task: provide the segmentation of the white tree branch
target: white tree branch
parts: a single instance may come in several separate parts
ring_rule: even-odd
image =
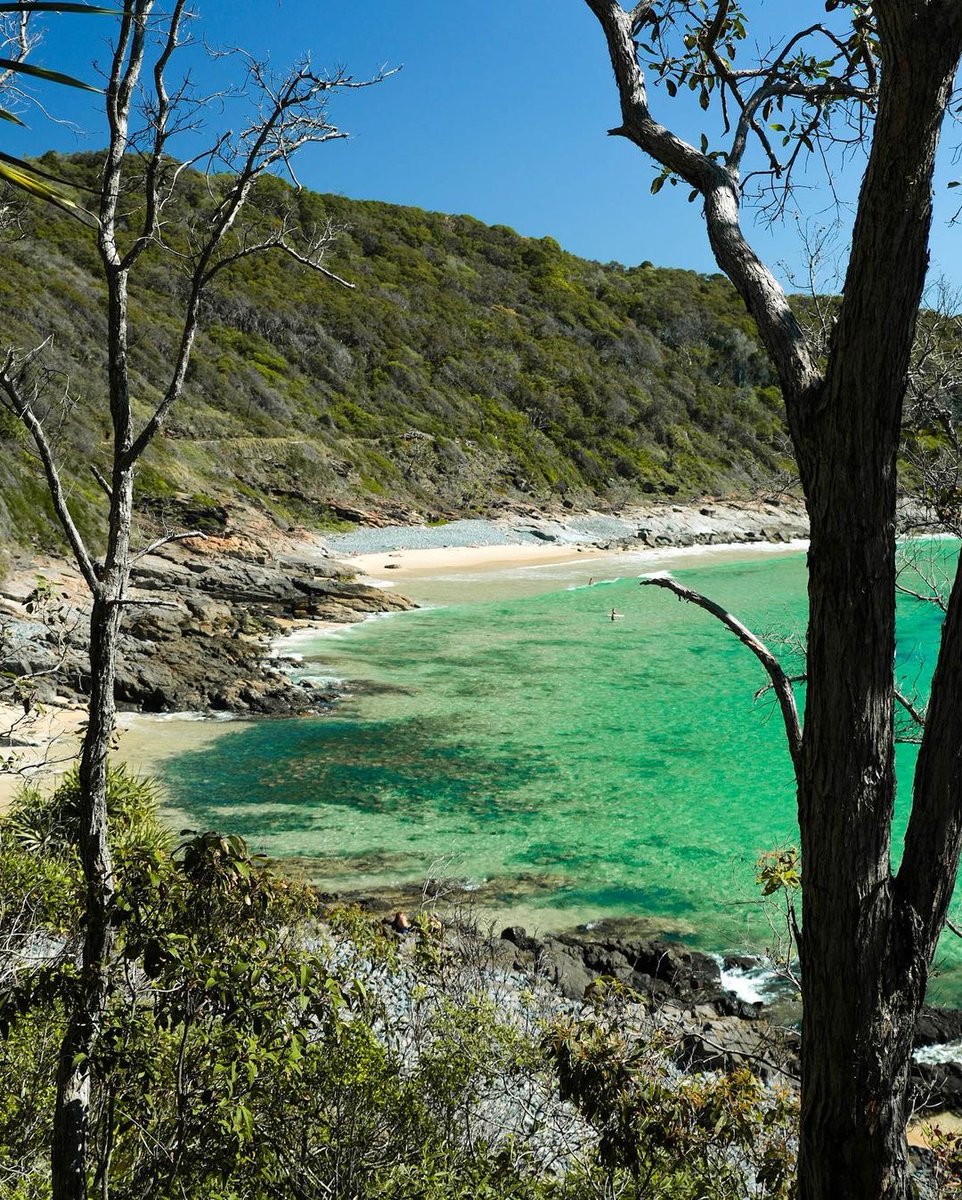
[[[670,576],[658,574],[641,578],[640,586],[657,586],[669,590],[680,599],[694,604],[718,619],[727,628],[755,655],[767,673],[777,697],[783,718],[791,758],[797,778],[800,771],[802,746],[802,732],[791,679],[785,672],[777,658],[759,638],[740,621],[720,605],[701,594],[679,583]]]
[[[12,350],[8,352],[0,373],[0,391],[4,396],[6,405],[22,423],[33,439],[41,460],[55,513],[67,538],[78,566],[92,594],[98,594],[100,586],[94,566],[82,536],[72,517],[51,447],[42,424],[34,411],[29,397],[24,390],[24,371],[43,347],[18,361]]]

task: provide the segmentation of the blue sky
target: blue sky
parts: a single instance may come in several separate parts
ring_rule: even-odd
[[[196,0],[195,32],[216,46],[241,45],[280,67],[309,51],[316,66],[344,65],[359,79],[387,66],[402,70],[374,88],[337,96],[331,109],[334,120],[353,135],[348,141],[310,149],[300,161],[301,181],[313,189],[475,216],[487,222],[505,224],[528,236],[552,236],[572,252],[594,259],[715,270],[697,205],[685,203],[686,189],[665,188],[656,198],[649,193],[654,171],[637,148],[605,131],[618,122],[617,98],[600,30],[583,0],[492,0],[481,6],[458,6],[431,0],[369,0],[367,5],[331,0]],[[56,115],[72,117],[89,132],[83,139],[28,112],[29,134],[15,138],[4,128],[4,145],[19,153],[98,148],[103,144],[102,120],[85,96],[47,87],[42,97]],[[61,17],[53,19],[34,61],[92,79],[91,59],[104,59],[111,18]],[[795,221],[781,229],[751,231],[755,246],[782,278],[803,268]],[[934,266],[962,285],[961,231],[946,226],[954,194],[945,192],[946,168],[933,245]],[[788,7],[783,0],[747,0],[746,9],[758,11],[762,31],[777,24],[788,9],[799,23],[807,8],[824,17],[824,5],[802,0]],[[814,228],[830,219],[828,190],[814,176],[799,193],[803,222]],[[693,139],[700,133],[702,114],[690,106],[679,130]],[[842,193],[852,197],[862,165],[858,158],[846,165]],[[658,114],[669,124],[676,104],[657,92]]]

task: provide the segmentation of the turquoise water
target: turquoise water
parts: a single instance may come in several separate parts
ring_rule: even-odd
[[[778,710],[770,694],[753,699],[768,680],[754,658],[714,619],[655,587],[640,588],[634,576],[585,586],[586,564],[555,570],[542,592],[502,581],[502,598],[477,600],[499,590],[497,576],[478,586],[437,585],[446,605],[373,620],[307,646],[306,672],[348,680],[354,691],[330,717],[251,725],[210,748],[172,760],[164,774],[180,821],[239,832],[270,856],[306,858],[312,875],[333,889],[364,888],[440,876],[468,882],[483,905],[547,929],[615,916],[644,916],[653,928],[714,949],[764,947],[771,935],[752,880],[758,854],[797,840],[791,769]],[[791,637],[805,630],[805,556],[798,554],[677,570],[678,578],[722,603],[773,644],[786,637],[786,665],[792,666]],[[899,664],[907,685],[924,689],[939,626],[938,610],[909,599],[900,608]],[[902,746],[898,762],[906,795],[915,748]],[[954,978],[957,956],[949,946],[946,966]]]

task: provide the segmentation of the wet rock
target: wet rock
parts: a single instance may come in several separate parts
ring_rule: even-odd
[[[918,1109],[933,1111],[944,1110],[962,1114],[962,1063],[955,1061],[940,1063],[925,1063],[913,1062],[910,1079],[913,1102]]]
[[[290,715],[329,707],[332,694],[294,680],[268,660],[267,638],[278,629],[278,616],[357,621],[372,612],[413,607],[406,598],[354,583],[336,563],[288,557],[283,563],[268,563],[265,554],[216,556],[178,544],[140,560],[132,570],[131,599],[136,602],[127,610],[120,638],[116,699],[121,708],[157,712],[214,710],[264,715]],[[80,600],[62,605],[43,625],[15,613],[5,620],[4,656],[0,668],[20,677],[59,668],[58,674],[39,677],[34,690],[40,700],[49,700],[55,692],[72,691],[83,698],[89,691],[86,639],[87,618]]]
[[[936,1044],[943,1044],[962,1040],[962,1010],[942,1008],[928,1005],[923,1007],[916,1024],[914,1039],[914,1046],[918,1048]]]

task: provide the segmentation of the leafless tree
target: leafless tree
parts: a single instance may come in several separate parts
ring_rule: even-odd
[[[287,210],[260,202],[258,184],[269,172],[291,171],[293,158],[304,147],[344,136],[328,117],[328,100],[336,91],[365,86],[342,71],[322,74],[305,61],[280,76],[253,57],[243,56],[243,87],[252,115],[239,131],[222,133],[186,163],[172,158],[171,143],[179,133],[199,133],[203,103],[187,80],[173,81],[176,55],[188,39],[189,4],[178,0],[163,11],[154,0],[123,0],[104,87],[108,138],[95,203],[85,215],[93,230],[106,291],[107,351],[105,394],[109,399],[112,460],[106,489],[105,553],[96,557],[75,521],[45,421],[34,369],[39,352],[9,350],[0,369],[0,400],[25,426],[39,455],[56,514],[90,594],[90,712],[79,765],[83,807],[80,851],[86,883],[86,908],[81,976],[60,1057],[52,1159],[54,1200],[85,1198],[91,1062],[109,986],[113,939],[110,925],[115,886],[107,829],[106,790],[107,758],[115,723],[114,689],[118,634],[127,605],[132,549],[133,486],[137,465],[183,392],[205,291],[221,272],[245,257],[273,250],[283,251],[305,267],[336,279],[321,261],[334,233],[331,229],[301,230]],[[183,276],[184,299],[179,336],[155,407],[143,414],[131,395],[128,349],[132,333],[129,299],[131,281],[147,251],[166,251]],[[208,169],[207,203],[189,228],[179,227],[179,249],[173,250],[168,235],[175,201],[189,166]]]

